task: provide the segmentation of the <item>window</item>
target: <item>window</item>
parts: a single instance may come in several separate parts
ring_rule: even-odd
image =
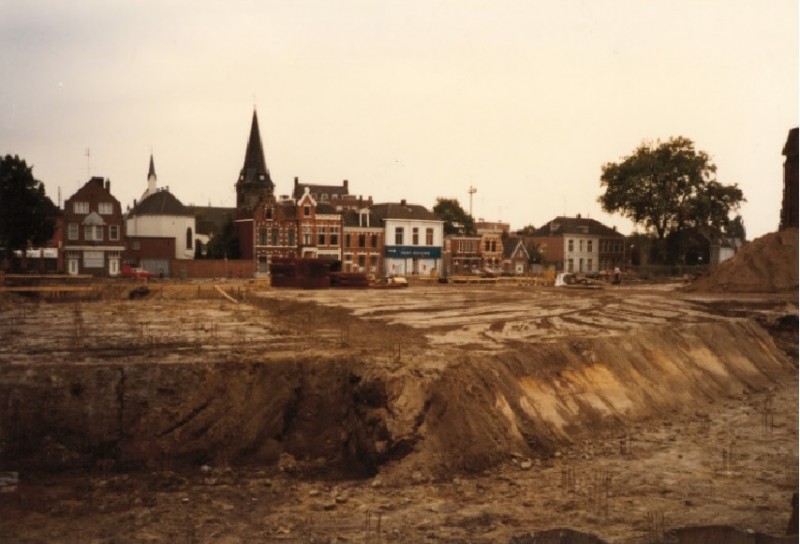
[[[264,246],[267,242],[267,231],[266,227],[260,227],[258,233],[258,245]]]
[[[84,225],[84,239],[87,241],[103,241],[103,227],[99,225]]]
[[[101,251],[84,251],[83,256],[83,266],[86,268],[104,268],[104,253]]]
[[[317,229],[317,245],[321,246],[326,245],[326,227],[324,226],[319,226]]]
[[[274,219],[273,218],[273,208],[271,207],[266,207],[265,210],[265,219],[270,220]]]
[[[79,236],[79,225],[76,223],[70,223],[68,226],[68,239],[71,240],[78,240]]]
[[[351,233],[346,233],[345,236],[345,247],[349,248],[352,247],[352,237]]]
[[[570,258],[567,263],[568,265],[567,273],[568,272],[573,272],[574,270],[574,263],[572,258]]]
[[[361,253],[358,257],[358,264],[359,268],[363,270],[366,266],[366,256],[362,254]]]
[[[419,245],[419,228],[413,226],[412,231],[412,244],[416,246],[417,245]]]
[[[187,227],[186,232],[185,249],[189,250],[193,248],[193,232],[191,227]]]
[[[426,245],[431,246],[434,244],[434,233],[433,228],[427,228],[426,231]]]
[[[593,259],[589,258],[591,259],[587,259],[587,272],[592,272],[593,270]]]
[[[295,228],[291,227],[289,227],[287,231],[287,246],[295,246],[296,244],[296,232]]]
[[[361,248],[365,248],[366,246],[366,234],[361,232],[358,236],[358,247]]]
[[[74,213],[79,214],[89,214],[89,203],[84,201],[76,201],[73,205],[73,209]]]
[[[310,217],[311,215],[311,208],[309,205],[305,205],[303,208],[304,217]]]
[[[574,241],[571,239],[569,239],[568,242],[568,250],[569,252],[573,252],[574,250]]]
[[[105,202],[101,202],[98,206],[98,210],[101,215],[109,215],[113,214],[113,204],[111,203]]]
[[[337,226],[331,226],[330,231],[330,245],[337,246],[338,246],[339,242],[338,240],[339,238],[339,227]]]
[[[274,227],[270,229],[270,245],[273,246],[278,246],[279,244],[279,228],[275,227]]]
[[[139,240],[135,240],[132,242],[131,249],[135,251],[139,251],[141,248],[141,244]]]
[[[111,240],[118,241],[120,238],[120,229],[119,225],[109,225],[109,239]]]
[[[303,232],[303,245],[306,246],[310,246],[312,243],[312,235],[311,228],[309,225],[305,225],[301,228],[303,229],[302,234]]]
[[[402,227],[396,227],[395,230],[395,245],[403,245],[404,243],[404,228]]]
[[[378,262],[378,256],[376,255],[371,255],[370,258],[370,272],[377,272]]]
[[[378,234],[371,234],[371,244],[370,244],[372,248],[377,248],[379,245],[379,239]]]
[[[592,252],[593,250],[593,244],[592,240],[588,240],[587,243],[587,250],[588,252]]]

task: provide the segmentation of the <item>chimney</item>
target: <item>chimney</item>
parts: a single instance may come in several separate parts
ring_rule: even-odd
[[[345,190],[348,190],[348,183],[349,183],[347,179],[344,179],[343,182],[343,186]]]
[[[407,203],[406,199],[402,199],[400,203],[401,206],[406,206],[407,204]]]
[[[105,190],[109,192],[110,192],[110,181],[111,180],[107,179],[105,181]]]
[[[582,217],[580,213],[579,212],[576,216],[577,219],[581,219],[581,217]]]
[[[297,187],[299,183],[299,179],[298,176],[295,176],[294,179],[294,186]]]

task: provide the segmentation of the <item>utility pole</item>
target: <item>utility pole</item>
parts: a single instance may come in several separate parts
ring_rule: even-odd
[[[474,219],[473,214],[473,195],[477,192],[477,188],[476,188],[471,185],[469,186],[468,192],[470,196],[470,202],[469,209],[470,217]]]

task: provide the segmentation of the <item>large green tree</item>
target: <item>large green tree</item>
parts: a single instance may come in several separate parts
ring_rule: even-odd
[[[438,197],[433,208],[433,213],[440,219],[444,221],[444,234],[470,234],[474,232],[474,219],[462,207],[457,199]]]
[[[617,163],[608,163],[602,166],[601,185],[606,191],[598,199],[605,211],[624,215],[662,240],[671,233],[698,226],[711,226],[722,229],[728,225],[729,214],[738,208],[745,199],[737,185],[724,185],[716,180],[716,167],[705,152],[696,150],[693,141],[684,137],[674,137],[665,142],[643,143],[629,156]]]
[[[218,234],[209,240],[207,251],[207,258],[212,259],[240,259],[239,239],[233,221],[229,220]]]
[[[59,210],[45,194],[44,184],[34,178],[31,167],[22,159],[17,156],[6,155],[0,158],[0,247],[6,260],[10,260],[13,251],[26,249],[29,245],[41,246],[53,237],[55,226],[55,218]]]

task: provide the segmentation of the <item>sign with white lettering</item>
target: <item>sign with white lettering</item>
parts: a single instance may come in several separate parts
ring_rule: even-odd
[[[441,248],[439,247],[411,246],[385,246],[385,258],[414,258],[437,259],[441,258]]]

